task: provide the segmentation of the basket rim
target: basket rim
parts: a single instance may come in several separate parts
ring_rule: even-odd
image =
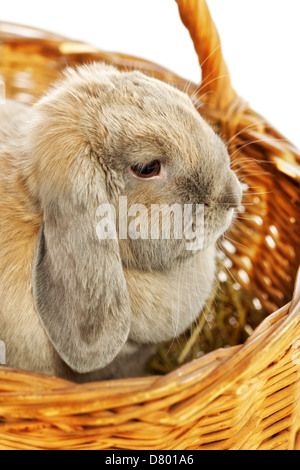
[[[70,41],[70,39],[62,35],[49,30],[45,30],[34,26],[28,25],[21,23],[16,23],[12,22],[4,21],[0,19],[0,29],[1,33],[6,33],[13,36],[17,38],[21,38],[44,39],[52,39],[56,41]]]
[[[68,392],[68,401],[92,400],[97,403],[97,409],[104,409],[118,397],[118,406],[133,404],[149,399],[151,394],[151,400],[168,396],[174,392],[175,395],[189,388],[189,393],[197,391],[197,399],[206,403],[207,399],[211,400],[231,386],[255,365],[259,355],[259,366],[261,370],[269,365],[270,359],[266,354],[262,354],[267,342],[269,350],[278,347],[282,350],[282,339],[289,348],[295,340],[294,330],[300,323],[299,307],[300,303],[300,269],[299,267],[292,301],[266,317],[243,344],[213,351],[197,359],[193,360],[162,376],[158,375],[91,382],[80,384],[63,379],[38,373],[5,367],[0,367],[0,385],[1,379],[18,383],[27,382],[32,385],[32,390],[24,391],[22,395],[25,401],[30,403],[30,397],[33,395],[43,401],[48,399],[57,400],[56,406]],[[17,392],[9,392],[5,391],[0,391],[0,405],[7,405],[9,396],[14,400]]]

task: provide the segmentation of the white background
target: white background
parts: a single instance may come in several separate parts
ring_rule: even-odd
[[[230,71],[234,87],[241,96],[247,100],[252,108],[261,114],[294,144],[300,148],[300,118],[300,0],[208,0],[209,7],[220,34],[224,55]],[[9,0],[1,4],[0,20],[30,25],[56,32],[68,37],[85,41],[105,50],[127,53],[154,61],[195,82],[199,82],[201,76],[195,52],[188,34],[179,17],[177,6],[174,0],[51,0],[47,1],[35,0]]]

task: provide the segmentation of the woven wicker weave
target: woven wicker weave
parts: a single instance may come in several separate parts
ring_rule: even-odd
[[[152,376],[79,385],[55,378],[2,367],[0,371],[0,449],[275,449],[300,448],[300,275],[296,275],[300,260],[300,156],[298,151],[260,116],[251,110],[233,89],[219,44],[219,38],[204,0],[177,0],[181,18],[191,35],[202,66],[202,84],[197,87],[157,65],[138,58],[101,52],[90,46],[36,30],[0,23],[0,75],[5,80],[7,95],[24,102],[33,102],[57,76],[64,66],[95,60],[104,60],[121,68],[138,68],[195,95],[201,105],[201,112],[220,132],[229,146],[234,166],[249,188],[244,195],[244,211],[231,230],[232,249],[225,251],[233,265],[231,271],[241,284],[258,298],[269,315],[258,327],[244,344],[212,352],[163,376]]]

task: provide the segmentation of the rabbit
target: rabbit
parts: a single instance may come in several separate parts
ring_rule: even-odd
[[[188,329],[199,315],[211,293],[216,274],[216,242],[229,226],[242,197],[241,186],[230,166],[230,160],[225,144],[199,113],[188,95],[166,83],[137,71],[122,71],[103,63],[91,63],[64,70],[60,79],[31,107],[8,99],[0,108],[0,338],[6,345],[6,366],[82,382],[139,376],[145,374],[145,365],[159,343],[176,337]],[[116,223],[116,236],[110,237],[98,230],[104,217],[99,217],[99,207],[115,208],[115,219],[122,221],[124,216],[119,203],[121,197],[125,198],[129,207],[135,204],[148,210],[152,207],[192,204],[203,208],[204,221],[202,246],[187,249],[187,239],[174,237],[175,217],[171,216],[171,234],[169,238],[158,237],[118,236],[119,227]],[[186,223],[194,227],[196,214],[192,213]],[[126,228],[135,219],[130,216]]]

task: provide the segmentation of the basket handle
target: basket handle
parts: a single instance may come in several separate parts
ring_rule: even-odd
[[[223,57],[219,35],[211,16],[205,0],[175,0],[178,6],[181,19],[189,32],[197,54],[202,72],[202,81],[199,87],[199,92],[202,101],[208,102],[210,106],[221,109],[227,109],[236,100],[237,95],[232,86],[228,69]]]

